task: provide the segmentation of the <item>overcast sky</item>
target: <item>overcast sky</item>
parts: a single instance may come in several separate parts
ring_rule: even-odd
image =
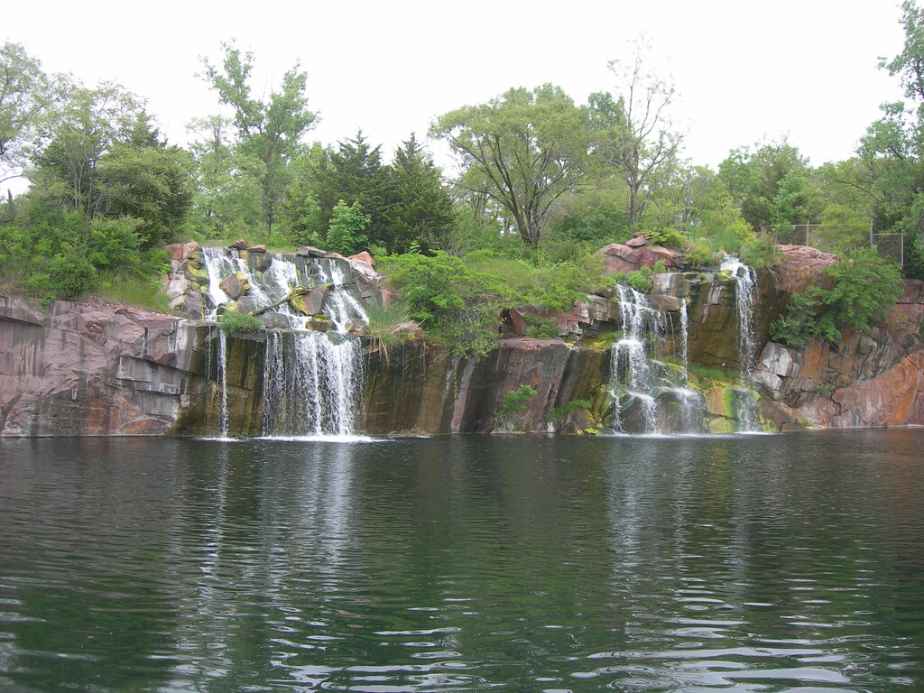
[[[329,143],[352,134],[360,127],[389,153],[412,130],[423,136],[434,117],[461,105],[482,102],[511,87],[556,82],[581,103],[591,91],[615,88],[606,61],[629,56],[629,43],[643,34],[652,48],[659,71],[672,77],[681,97],[672,115],[686,133],[685,154],[697,163],[716,164],[734,147],[786,136],[816,163],[850,156],[866,126],[877,116],[879,103],[899,96],[895,80],[877,69],[877,56],[894,56],[902,43],[897,0],[712,0],[560,1],[459,0],[452,2],[269,1],[252,2],[44,2],[5,2],[0,25],[0,39],[22,43],[51,72],[71,72],[86,83],[114,79],[145,98],[171,141],[184,143],[189,119],[216,111],[216,100],[197,76],[201,56],[219,57],[219,42],[233,37],[256,54],[256,86],[267,92],[296,60],[307,70],[310,106],[321,112],[321,121],[310,137]]]

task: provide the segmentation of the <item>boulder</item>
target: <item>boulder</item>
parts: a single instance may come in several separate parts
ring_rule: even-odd
[[[246,250],[249,244],[245,239],[240,239],[227,246],[231,249],[238,250]]]
[[[288,316],[274,311],[266,311],[259,316],[259,317],[263,324],[265,329],[277,330],[282,329],[290,328],[290,322]]]
[[[801,291],[811,284],[817,281],[825,269],[837,260],[836,256],[808,246],[790,245],[778,245],[782,260],[775,267],[778,282],[777,286],[785,292],[790,294]]]
[[[363,251],[346,258],[351,262],[358,262],[366,264],[370,266],[370,267],[374,267],[374,259],[368,251]]]
[[[333,324],[329,318],[323,315],[314,315],[306,321],[306,329],[325,332],[330,330],[333,326]]]
[[[220,287],[231,300],[236,300],[246,293],[250,290],[250,285],[249,280],[245,274],[241,272],[237,272],[224,278],[220,283]]]
[[[649,245],[646,239],[645,244],[633,246],[626,244],[613,243],[603,247],[597,252],[604,258],[604,270],[606,274],[622,273],[635,271],[643,267],[652,267],[661,260],[667,269],[679,267],[682,257],[680,252],[675,250],[656,245]]]
[[[255,253],[266,253],[267,251],[266,246],[261,244],[257,244],[259,245],[254,245],[247,248],[248,252]]]
[[[625,245],[631,248],[639,248],[648,245],[649,243],[648,239],[642,234],[636,234],[634,237],[626,241]]]
[[[798,370],[796,358],[791,350],[779,344],[772,342],[768,342],[762,352],[758,361],[758,369],[762,369],[780,377],[790,377],[796,374]]]
[[[310,289],[302,287],[297,287],[291,291],[288,298],[288,302],[292,309],[303,315],[313,315],[322,313],[324,302],[331,288],[331,284],[324,284]]]

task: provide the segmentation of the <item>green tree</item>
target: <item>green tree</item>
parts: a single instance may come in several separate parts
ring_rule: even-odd
[[[733,150],[719,166],[719,177],[738,205],[744,218],[755,230],[768,229],[780,226],[817,223],[821,212],[821,206],[808,163],[797,148],[785,141],[763,145],[754,149],[746,147]]]
[[[233,110],[232,122],[237,131],[237,145],[245,155],[253,157],[263,164],[260,176],[264,225],[270,235],[277,220],[280,205],[289,182],[288,166],[300,149],[302,139],[316,121],[316,114],[307,108],[306,90],[307,76],[297,64],[285,73],[279,90],[271,92],[267,99],[259,100],[253,96],[250,83],[254,60],[252,52],[242,52],[234,43],[225,43],[223,60],[220,68],[205,61],[205,79],[218,94],[220,101]]]
[[[63,86],[64,102],[50,114],[46,126],[47,147],[35,158],[37,168],[32,181],[45,194],[59,200],[70,208],[82,211],[89,218],[105,212],[105,199],[100,189],[98,166],[104,155],[117,143],[130,141],[139,114],[143,112],[141,100],[117,84],[105,84],[92,88],[69,84]]]
[[[524,242],[533,247],[538,246],[554,204],[563,194],[574,189],[584,172],[586,163],[586,132],[580,111],[561,88],[547,84],[532,90],[517,87],[486,104],[461,108],[441,116],[431,128],[431,135],[446,140],[465,170],[460,185],[474,192],[488,196],[507,214]]]
[[[328,249],[344,255],[350,255],[359,251],[366,245],[368,239],[363,233],[371,221],[370,217],[364,213],[358,201],[349,206],[342,200],[334,207],[327,232],[326,243]]]
[[[192,161],[189,153],[176,147],[148,146],[133,146],[129,144],[115,144],[100,160],[98,169],[100,191],[104,201],[104,209],[107,216],[124,216],[138,218],[141,222],[137,229],[141,248],[149,248],[171,240],[183,224],[192,201]],[[150,142],[149,137],[140,141]]]
[[[610,61],[609,69],[625,87],[623,92],[617,96],[607,93],[590,94],[586,111],[591,134],[591,152],[603,165],[620,171],[627,189],[626,213],[630,229],[637,230],[650,199],[657,193],[668,170],[675,165],[682,137],[671,126],[667,116],[675,96],[674,86],[645,70],[644,59],[641,49],[637,49],[633,61],[624,67],[617,61]]]
[[[385,237],[373,238],[373,242],[381,243],[391,252],[405,252],[416,242],[424,251],[442,247],[448,239],[455,220],[452,201],[443,183],[441,173],[413,135],[397,149],[393,162],[387,169],[389,203],[384,211],[385,221],[384,225]]]
[[[49,82],[42,70],[39,61],[29,56],[21,45],[8,42],[0,46],[0,183],[19,177],[30,154],[29,148],[38,135],[39,118],[49,105]]]

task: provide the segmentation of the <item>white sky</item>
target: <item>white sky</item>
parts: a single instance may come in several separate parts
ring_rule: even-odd
[[[580,104],[590,92],[615,87],[606,66],[608,59],[629,57],[629,42],[643,34],[653,49],[659,71],[672,76],[681,96],[673,117],[687,133],[685,154],[697,163],[718,164],[731,148],[786,136],[816,163],[850,156],[866,126],[877,117],[879,103],[899,96],[896,81],[877,69],[877,56],[893,56],[902,46],[898,0],[663,0],[542,1],[478,0],[291,2],[120,1],[6,2],[0,17],[0,39],[22,43],[51,72],[68,71],[87,83],[114,79],[142,96],[172,142],[185,143],[188,120],[217,111],[215,97],[196,76],[202,55],[218,58],[220,41],[233,37],[256,54],[256,85],[267,92],[297,59],[309,74],[308,101],[323,119],[309,137],[331,143],[362,128],[374,143],[383,143],[387,155],[412,130],[423,137],[433,117],[462,105],[482,102],[513,86],[532,86],[548,81],[561,85]]]

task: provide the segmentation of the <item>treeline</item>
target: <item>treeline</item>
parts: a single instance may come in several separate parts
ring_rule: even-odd
[[[393,153],[358,134],[329,147],[309,141],[319,114],[309,106],[306,73],[296,64],[267,96],[258,96],[252,85],[255,57],[232,43],[224,45],[220,62],[202,65],[204,85],[215,93],[223,111],[190,123],[191,144],[184,148],[165,140],[143,99],[116,84],[85,86],[71,76],[49,75],[21,46],[7,42],[0,51],[0,183],[21,176],[30,182],[27,193],[0,202],[0,263],[5,278],[43,297],[74,296],[92,290],[113,291],[151,279],[163,268],[162,244],[185,237],[217,242],[243,237],[280,248],[309,243],[347,254],[368,248],[377,256],[458,256],[467,272],[503,261],[522,263],[543,276],[592,276],[592,252],[642,231],[661,244],[683,248],[697,262],[710,263],[721,253],[737,253],[756,266],[774,260],[773,239],[787,239],[793,225],[821,225],[815,240],[838,252],[868,246],[869,233],[906,232],[905,275],[924,277],[924,251],[920,239],[924,198],[922,105],[924,88],[917,66],[924,60],[924,23],[914,1],[903,3],[904,51],[881,66],[903,82],[906,100],[883,106],[882,116],[868,128],[854,157],[813,167],[791,142],[770,142],[734,150],[715,170],[686,160],[682,135],[669,120],[675,88],[649,72],[642,54],[610,65],[616,89],[594,93],[581,105],[556,85],[512,89],[484,104],[463,107],[435,119],[428,136],[447,143],[460,167],[450,180],[413,134]]]

